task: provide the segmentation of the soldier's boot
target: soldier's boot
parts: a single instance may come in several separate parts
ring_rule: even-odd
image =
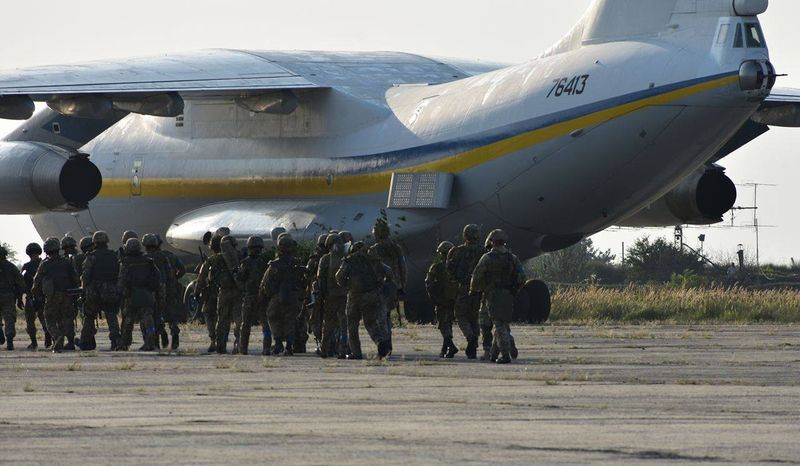
[[[284,348],[283,343],[279,340],[275,340],[275,344],[272,350],[272,354],[277,356],[283,354],[284,350]]]
[[[171,348],[172,350],[176,350],[179,348],[180,344],[179,332],[173,331],[171,334],[172,341],[171,342]]]
[[[303,354],[307,353],[306,342],[296,341],[298,342],[293,343],[293,353],[299,354]]]
[[[248,355],[249,351],[249,335],[242,334],[242,335],[239,342],[239,353],[243,355]]]
[[[458,347],[453,342],[452,338],[447,338],[446,343],[448,347],[447,352],[445,356],[445,358],[450,359],[454,358],[455,354],[457,354],[459,351]]]
[[[157,350],[157,346],[156,342],[157,340],[156,336],[157,336],[155,332],[149,332],[145,337],[144,345],[140,349],[140,351],[148,352]]]
[[[271,332],[267,331],[268,332],[263,332],[262,355],[263,356],[268,356],[271,354],[272,338]]]
[[[38,347],[38,342],[36,337],[35,335],[31,338],[31,342],[27,347],[27,349],[32,351],[37,349]]]
[[[472,337],[468,340],[467,347],[465,353],[468,359],[477,359],[477,337]]]
[[[160,347],[166,350],[169,346],[169,337],[165,329],[163,327],[159,330],[160,342]]]
[[[76,347],[75,342],[75,338],[73,337],[67,337],[67,342],[65,346],[64,344],[63,350],[66,351],[75,351]]]
[[[44,345],[46,348],[50,348],[52,345],[52,338],[49,332],[45,330],[45,334]]]
[[[7,336],[9,337],[6,337],[6,349],[9,351],[13,351],[14,349],[13,338],[15,337],[11,336]]]
[[[284,354],[284,356],[293,356],[294,354],[294,341],[292,340],[287,340],[286,343]]]
[[[516,345],[515,340],[513,336],[510,336],[510,340],[511,346],[510,355],[513,360],[516,360],[518,357],[518,349]]]
[[[491,349],[484,348],[483,351],[483,352],[480,358],[481,361],[489,361],[491,358]]]
[[[227,339],[219,338],[216,344],[216,350],[217,354],[227,354]]]
[[[439,357],[441,358],[445,358],[446,355],[448,350],[448,345],[446,340],[444,340],[441,348]]]
[[[382,360],[383,359],[387,358],[391,352],[391,343],[388,341],[382,341],[378,343],[378,359]]]
[[[504,351],[501,356],[496,360],[497,364],[508,364],[511,362],[511,358],[509,354],[509,353]]]
[[[54,353],[60,353],[63,351],[64,345],[64,338],[62,337],[53,342],[52,351]]]
[[[500,352],[499,348],[495,342],[492,346],[490,353],[490,361],[493,362],[497,362],[500,354]]]
[[[5,336],[2,330],[2,326],[0,326],[0,345],[4,344],[6,339],[5,340]]]

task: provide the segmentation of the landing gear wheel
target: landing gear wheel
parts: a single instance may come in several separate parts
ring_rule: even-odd
[[[540,324],[546,322],[549,317],[551,309],[551,296],[548,287],[544,282],[537,280],[530,280],[520,289],[516,299],[513,317],[513,321],[519,323]]]

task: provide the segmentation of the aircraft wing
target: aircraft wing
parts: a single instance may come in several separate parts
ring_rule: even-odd
[[[780,88],[775,88],[764,102],[759,110],[752,118],[754,122],[770,126],[789,127],[800,127],[800,89]]]

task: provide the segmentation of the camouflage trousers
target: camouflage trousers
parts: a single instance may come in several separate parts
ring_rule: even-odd
[[[132,342],[132,336],[134,325],[137,320],[141,323],[145,340],[151,335],[155,335],[156,330],[153,315],[153,309],[149,307],[135,307],[126,304],[122,311],[122,323],[121,336],[122,346],[127,347],[131,346]]]
[[[44,304],[44,314],[47,327],[56,348],[61,348],[64,342],[64,338],[68,336],[71,328],[74,336],[74,330],[75,308],[72,298],[65,293],[61,292],[54,292],[51,296],[47,297]]]
[[[457,298],[455,303],[454,312],[459,327],[467,341],[473,340],[477,340],[480,334],[479,319],[479,310],[481,303],[481,299],[479,295],[470,295],[461,293]]]
[[[112,348],[118,346],[121,342],[121,331],[118,318],[120,305],[119,302],[104,302],[96,297],[87,300],[85,311],[85,316],[80,338],[82,342],[94,337],[97,333],[96,322],[97,317],[105,317],[109,332],[109,338]]]
[[[454,308],[455,304],[454,301],[448,301],[437,304],[435,307],[436,316],[438,324],[438,328],[442,336],[445,340],[452,339],[453,335]]]
[[[346,331],[347,325],[346,314],[347,296],[328,296],[325,300],[323,308],[322,342],[321,346],[323,352],[328,354],[333,351],[339,354],[347,354],[347,336]]]
[[[318,298],[314,303],[310,305],[311,309],[310,324],[310,330],[313,334],[316,341],[321,342],[323,335],[323,305],[322,307],[321,302]]]
[[[36,320],[38,319],[45,335],[50,336],[47,328],[42,305],[30,296],[27,296],[25,302],[25,310],[26,330],[32,342],[37,339],[37,335]]]
[[[251,328],[260,320],[262,327],[262,331],[265,341],[271,340],[272,335],[264,312],[263,304],[256,295],[248,295],[243,298],[241,311],[242,319],[240,334],[240,348],[247,350],[251,333]]]
[[[179,304],[176,296],[168,296],[162,314],[162,320],[161,329],[163,329],[165,324],[169,328],[172,335],[177,335],[180,333],[178,311]]]
[[[0,313],[2,316],[4,334],[6,339],[12,339],[16,336],[16,331],[15,327],[17,314],[16,299],[13,294],[2,294],[0,297]]]
[[[218,317],[217,307],[218,295],[218,290],[210,288],[203,293],[203,304],[202,311],[204,315],[210,341],[216,342],[216,329]]]
[[[268,324],[275,342],[281,342],[285,341],[294,345],[294,339],[297,320],[301,310],[301,304],[299,300],[297,303],[281,304],[279,296],[274,296],[270,301],[267,310],[267,316]]]
[[[496,351],[507,355],[511,353],[512,347],[514,345],[513,338],[511,335],[510,322],[508,321],[495,318],[493,319],[494,329],[494,341],[497,348]]]
[[[220,288],[217,303],[217,313],[216,340],[218,349],[226,346],[230,332],[231,322],[233,321],[235,325],[234,330],[234,339],[237,343],[239,339],[242,321],[242,299],[241,294],[238,289],[232,288]]]
[[[488,303],[482,298],[479,313],[479,325],[481,334],[482,346],[485,351],[490,351],[493,345],[493,330],[494,324],[488,310]]]
[[[363,357],[359,333],[360,323],[363,319],[364,326],[373,342],[377,344],[390,341],[387,331],[388,327],[386,320],[387,314],[384,299],[378,290],[372,292],[348,294],[346,307],[348,340],[351,354],[356,357]]]
[[[305,306],[301,306],[294,328],[294,341],[295,345],[305,345],[309,338],[308,330],[309,330],[310,313]]]

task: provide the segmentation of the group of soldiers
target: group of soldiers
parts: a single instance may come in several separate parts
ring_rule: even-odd
[[[300,245],[282,228],[271,232],[275,247],[268,250],[262,237],[250,237],[242,251],[228,228],[221,228],[204,239],[212,254],[203,258],[191,296],[201,307],[210,340],[208,352],[226,353],[233,323],[233,354],[248,354],[252,326],[260,324],[263,335],[262,355],[290,355],[306,352],[310,333],[316,339],[316,354],[324,358],[363,359],[359,330],[362,321],[382,360],[392,353],[392,310],[398,309],[406,287],[406,261],[401,247],[392,239],[387,221],[378,219],[373,228],[375,244],[369,247],[345,231],[334,231],[320,236],[307,262],[300,259]],[[20,271],[6,259],[6,252],[0,248],[0,305],[5,331],[0,333],[9,350],[14,349],[16,307],[24,308],[31,349],[39,347],[35,322],[38,317],[45,334],[45,346],[55,352],[96,349],[97,318],[106,318],[112,351],[128,351],[135,322],[139,322],[144,342],[140,351],[179,347],[180,324],[187,319],[180,279],[187,271],[176,255],[162,249],[159,235],[125,232],[120,250],[110,251],[108,235],[101,231],[81,240],[48,238],[42,248],[33,243],[25,250],[30,259]],[[435,305],[437,322],[443,339],[440,358],[453,358],[459,351],[453,339],[454,320],[466,339],[465,355],[476,360],[480,337],[483,349],[481,359],[506,364],[518,356],[510,328],[515,294],[526,281],[520,260],[507,248],[508,236],[501,230],[492,231],[481,246],[479,226],[467,225],[463,232],[463,244],[440,243],[424,284]],[[83,326],[78,337],[75,323],[80,312]]]

